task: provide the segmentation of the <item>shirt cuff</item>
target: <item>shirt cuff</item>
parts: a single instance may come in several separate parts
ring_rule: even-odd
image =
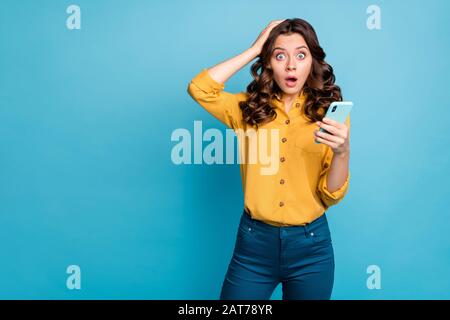
[[[205,68],[190,81],[194,84],[200,89],[206,93],[216,93],[224,90],[225,86],[224,83],[220,83],[214,80],[210,75],[207,69]]]
[[[333,192],[330,192],[327,185],[327,174],[322,180],[322,184],[319,189],[322,193],[323,197],[325,197],[326,203],[330,205],[335,204],[341,200],[345,195],[348,189],[350,176],[350,172],[349,171],[346,179],[343,185],[338,189]]]

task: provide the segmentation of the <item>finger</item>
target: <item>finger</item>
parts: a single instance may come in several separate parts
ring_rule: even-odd
[[[268,27],[271,27],[272,28],[284,21],[285,20],[277,20],[270,22],[270,23]]]
[[[315,137],[316,142],[319,142],[327,145],[331,147],[332,148],[336,148],[336,144],[335,143],[328,140],[324,139],[320,137]]]
[[[340,129],[344,129],[342,128],[346,127],[345,124],[340,123],[332,119],[325,117],[322,119],[322,123],[323,122],[327,124],[332,125]]]
[[[343,144],[345,141],[346,140],[341,137],[337,136],[317,130],[318,131],[314,131],[315,135],[315,137],[319,137],[323,139],[337,144],[338,145]]]
[[[339,129],[331,125],[323,123],[324,122],[317,121],[319,122],[315,122],[319,125],[318,126],[324,129],[333,134],[338,135],[339,135]]]

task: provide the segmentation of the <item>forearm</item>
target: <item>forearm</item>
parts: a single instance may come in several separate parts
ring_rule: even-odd
[[[348,151],[341,154],[333,154],[333,156],[330,167],[326,183],[327,184],[327,188],[331,193],[337,190],[343,186],[346,179],[347,179],[349,168],[349,156],[350,152]]]
[[[210,68],[208,68],[208,72],[212,78],[216,81],[220,83],[225,83],[229,78],[246,65],[255,58],[258,56],[257,51],[251,47],[238,55],[233,57]]]

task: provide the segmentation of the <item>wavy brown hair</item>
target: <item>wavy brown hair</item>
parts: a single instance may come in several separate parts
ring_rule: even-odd
[[[295,33],[300,34],[305,40],[308,46],[312,56],[312,64],[310,73],[302,89],[306,97],[304,109],[305,114],[312,123],[322,119],[332,101],[342,101],[342,97],[340,87],[335,84],[335,78],[332,67],[324,60],[326,55],[319,43],[316,33],[312,26],[307,21],[297,18],[285,20],[273,28],[264,44],[256,62],[251,67],[251,73],[254,79],[247,87],[248,99],[239,103],[243,116],[245,122],[257,127],[268,122],[273,121],[276,117],[275,107],[270,104],[270,100],[276,95],[280,95],[283,93],[273,78],[273,71],[270,66],[270,62],[271,56],[276,39],[280,35],[289,35]]]

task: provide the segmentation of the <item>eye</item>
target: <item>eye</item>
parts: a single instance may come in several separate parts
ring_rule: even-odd
[[[303,60],[304,59],[306,55],[303,53],[299,53],[298,52],[297,57],[301,57],[299,58]]]
[[[280,60],[279,56],[280,58],[280,56],[284,57],[284,53],[280,53],[276,54],[275,58],[278,60]]]

